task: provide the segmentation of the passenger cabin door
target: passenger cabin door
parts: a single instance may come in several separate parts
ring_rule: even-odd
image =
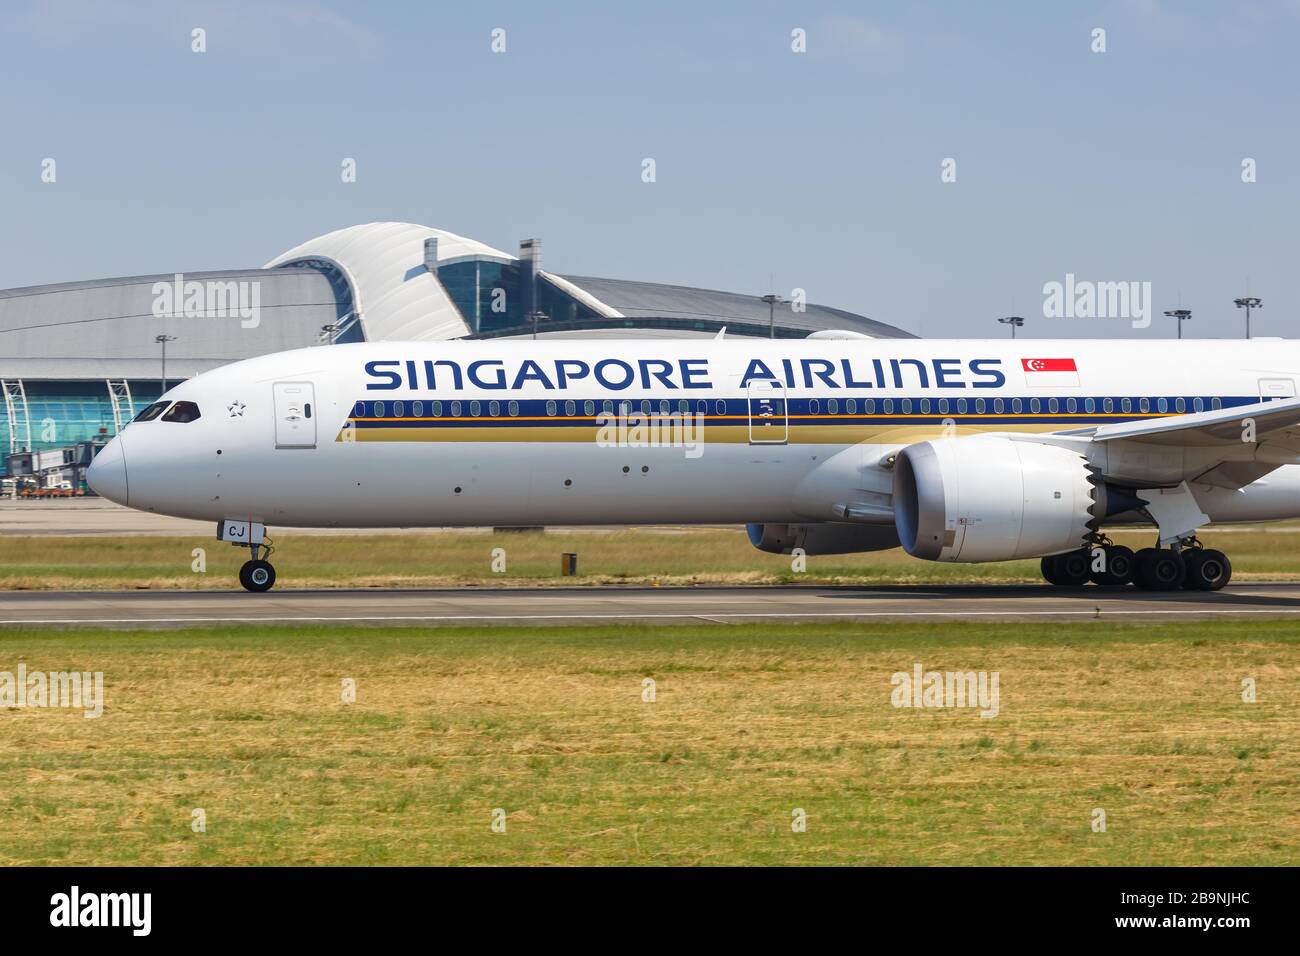
[[[750,381],[747,385],[749,444],[788,444],[788,415],[785,386],[781,382],[765,379]]]
[[[313,384],[306,382],[278,382],[273,384],[275,424],[275,448],[316,448],[316,413]]]
[[[1296,397],[1296,389],[1294,379],[1286,378],[1260,378],[1259,383],[1259,392],[1261,401],[1269,401]]]

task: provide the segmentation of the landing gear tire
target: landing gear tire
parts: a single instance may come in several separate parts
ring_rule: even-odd
[[[1045,580],[1051,585],[1060,586],[1065,583],[1059,579],[1057,568],[1057,560],[1058,556],[1054,555],[1041,558],[1040,569]]]
[[[1212,549],[1198,549],[1190,552],[1184,562],[1186,566],[1186,578],[1183,586],[1190,590],[1213,591],[1221,589],[1229,582],[1232,572],[1231,562],[1223,552]]]
[[[1103,549],[1103,571],[1090,571],[1089,577],[1092,582],[1100,586],[1117,587],[1126,586],[1133,581],[1135,566],[1135,555],[1131,549],[1120,545],[1105,545]]]
[[[1040,565],[1044,578],[1053,585],[1068,587],[1081,586],[1089,582],[1090,560],[1090,551],[1086,549],[1077,550],[1043,558]]]
[[[1155,591],[1173,591],[1182,588],[1188,569],[1181,555],[1171,549],[1149,549],[1140,550],[1135,557],[1135,582],[1142,588]]]
[[[276,579],[276,574],[273,566],[265,560],[249,560],[242,565],[239,572],[239,579],[242,586],[250,592],[266,592],[272,588]]]

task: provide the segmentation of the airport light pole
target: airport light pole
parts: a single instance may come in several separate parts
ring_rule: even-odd
[[[1172,317],[1177,319],[1178,339],[1182,339],[1182,323],[1192,317],[1192,311],[1185,309],[1178,309],[1174,310],[1168,310],[1163,313],[1165,316]]]
[[[1246,338],[1251,339],[1250,324],[1251,310],[1257,308],[1262,308],[1262,300],[1256,297],[1244,297],[1233,300],[1238,309],[1244,308],[1246,311]]]
[[[532,337],[534,340],[537,338],[539,322],[547,319],[547,315],[544,311],[535,310],[526,314],[530,320],[532,325]]]
[[[777,294],[769,294],[762,296],[760,301],[769,304],[769,337],[775,339],[775,331],[774,312],[776,304],[785,304],[788,300]]]
[[[1025,318],[1018,316],[1011,316],[1007,317],[998,318],[998,323],[1010,325],[1011,335],[1013,341],[1016,337],[1016,329],[1024,326]]]
[[[166,392],[166,347],[168,342],[175,341],[178,337],[164,334],[160,334],[155,337],[155,342],[161,345],[161,361],[160,396]]]

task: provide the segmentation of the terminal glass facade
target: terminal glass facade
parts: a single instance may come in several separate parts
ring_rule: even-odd
[[[16,442],[11,445],[11,425],[8,414],[0,406],[0,474],[7,473],[7,456],[13,451],[44,451],[68,446],[102,436],[110,437],[116,434],[111,400],[107,385],[101,380],[79,382],[57,381],[24,381],[32,445],[26,448],[26,430],[20,427]],[[122,411],[123,425],[144,408],[158,399],[161,387],[157,381],[131,381],[132,409]]]
[[[535,309],[545,315],[538,326],[543,329],[548,323],[601,320],[601,315],[542,277],[536,278],[534,289],[529,289],[526,274],[527,266],[518,263],[481,259],[473,259],[440,266],[437,277],[474,335],[488,335],[525,331],[533,326],[529,312]]]

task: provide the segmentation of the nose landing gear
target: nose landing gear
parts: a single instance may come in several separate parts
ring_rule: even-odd
[[[239,572],[239,581],[244,588],[251,592],[266,592],[274,585],[276,578],[276,571],[269,561],[256,559],[251,559],[242,565]]]
[[[265,527],[262,523],[237,519],[227,519],[218,524],[217,538],[239,547],[250,548],[251,558],[241,566],[238,577],[241,585],[250,592],[265,592],[272,588],[276,580],[276,572],[268,559],[273,550],[272,544],[265,534]]]

